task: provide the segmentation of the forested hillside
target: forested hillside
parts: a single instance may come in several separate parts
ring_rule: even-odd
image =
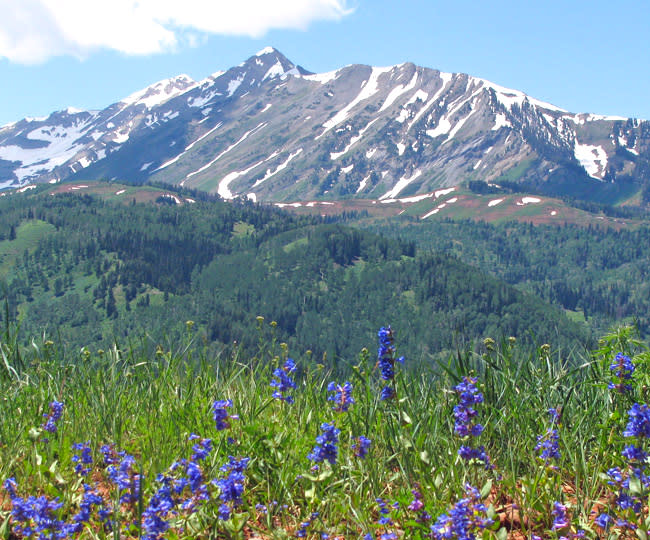
[[[382,222],[374,221],[363,225],[381,234],[394,235],[416,242],[421,249],[429,249],[454,256],[524,291],[531,293],[574,313],[574,319],[586,318],[591,328],[598,332],[605,331],[616,322],[636,323],[646,337],[650,332],[650,227],[646,226],[616,230],[610,227],[550,226],[535,226],[523,223],[491,224],[466,220],[426,222],[403,219]]]
[[[486,337],[517,336],[526,342],[584,343],[589,337],[585,326],[571,323],[561,311],[532,296],[528,296],[449,255],[416,251],[414,244],[308,218],[292,217],[276,209],[245,202],[224,203],[211,197],[192,194],[194,204],[168,204],[172,200],[161,196],[156,204],[114,203],[91,195],[55,194],[46,189],[0,199],[0,263],[10,320],[19,322],[25,339],[33,335],[59,335],[70,347],[110,345],[115,339],[122,346],[145,337],[155,347],[183,332],[186,321],[192,320],[209,343],[231,344],[234,340],[249,348],[256,346],[256,316],[276,321],[276,338],[299,350],[312,350],[318,359],[326,351],[331,359],[352,358],[386,319],[401,324],[403,342],[422,357]]]

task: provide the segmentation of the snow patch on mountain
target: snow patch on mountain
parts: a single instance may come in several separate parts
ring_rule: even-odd
[[[256,181],[252,188],[254,188],[261,184],[267,180],[280,172],[286,168],[292,160],[300,154],[304,150],[300,147],[296,152],[290,153],[287,159],[282,163],[273,171],[268,168],[264,177]],[[275,153],[273,156],[277,155],[279,153]],[[268,161],[269,157],[264,161]]]
[[[379,76],[394,69],[391,67],[373,67],[369,77],[365,82],[359,94],[348,105],[338,112],[330,119],[323,124],[325,131],[315,138],[317,140],[327,133],[331,129],[346,120],[351,110],[362,101],[367,99],[379,91],[378,82]]]
[[[346,147],[342,152],[336,152],[330,153],[330,159],[335,160],[347,153],[351,148],[355,144],[360,140],[361,140],[363,136],[366,132],[379,118],[375,118],[367,124],[364,128],[359,131],[358,135],[352,137],[349,143]]]
[[[600,146],[580,144],[576,138],[575,143],[574,152],[575,158],[579,161],[581,165],[591,177],[601,181],[607,166],[607,155],[604,149]]]
[[[231,145],[218,155],[211,161],[205,165],[195,171],[189,173],[185,178],[179,185],[184,185],[185,181],[194,176],[206,170],[216,163],[220,159],[226,154],[232,150],[240,144],[249,137],[249,135],[253,134],[259,131],[264,128],[267,124],[263,123],[248,131],[236,142]]]
[[[411,183],[422,175],[422,170],[416,170],[410,177],[404,176],[400,178],[393,188],[380,197],[379,200],[394,198]]]
[[[389,108],[395,101],[400,96],[405,93],[415,88],[418,78],[418,73],[416,72],[413,76],[410,82],[406,85],[400,85],[393,89],[389,94],[385,100],[383,104],[379,110],[381,112]]]
[[[145,107],[150,108],[160,105],[173,98],[181,94],[186,92],[198,84],[187,75],[183,74],[173,78],[165,79],[136,92],[119,101],[129,106],[145,105]]]

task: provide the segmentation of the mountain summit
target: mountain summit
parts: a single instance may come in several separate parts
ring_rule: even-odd
[[[290,200],[314,198],[360,197],[386,200],[452,186],[468,181],[519,182],[550,194],[570,194],[588,198],[606,185],[636,190],[650,185],[650,123],[634,119],[572,113],[519,92],[466,74],[442,72],[408,63],[386,67],[351,65],[329,73],[313,74],[295,64],[270,46],[237,66],[197,82],[185,75],[160,81],[100,111],[58,110],[45,119],[25,119],[0,129],[0,188],[39,182],[107,178],[139,183],[154,180],[215,192],[227,199],[242,196],[255,200]]]

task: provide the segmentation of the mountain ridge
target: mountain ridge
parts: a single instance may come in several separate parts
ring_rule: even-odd
[[[17,187],[33,182],[111,178],[137,183],[155,180],[214,192],[226,199],[241,196],[264,202],[320,198],[364,197],[378,199],[412,195],[480,179],[489,182],[504,180],[528,184],[551,195],[599,192],[605,183],[635,183],[640,191],[650,185],[650,122],[588,113],[573,114],[520,92],[465,73],[447,73],[406,63],[385,67],[349,65],[328,73],[314,74],[290,61],[276,49],[266,48],[239,65],[196,82],[183,74],[151,85],[99,111],[64,110],[53,113],[46,119],[25,119],[0,129],[0,187]]]

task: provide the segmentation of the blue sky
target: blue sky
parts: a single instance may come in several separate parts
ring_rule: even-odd
[[[650,56],[647,43],[650,24],[650,4],[647,0],[619,1],[548,0],[534,3],[511,0],[457,0],[453,2],[429,0],[205,0],[0,0],[3,15],[0,30],[0,125],[28,116],[43,116],[68,106],[89,109],[104,107],[156,81],[183,73],[197,80],[240,63],[268,44],[275,47],[294,62],[314,72],[328,71],[353,63],[387,66],[407,61],[445,71],[468,73],[520,91],[573,112],[590,112],[650,119]]]

